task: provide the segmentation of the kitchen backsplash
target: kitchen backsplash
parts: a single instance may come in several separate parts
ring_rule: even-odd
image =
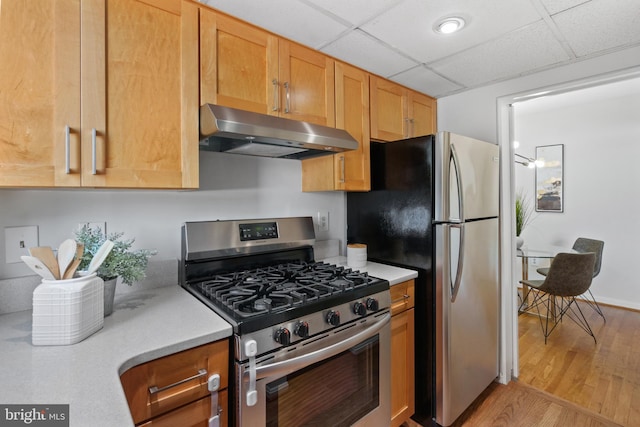
[[[33,291],[41,282],[41,278],[35,274],[29,276],[0,280],[0,315],[32,309],[32,297]],[[129,293],[131,292],[168,286],[178,286],[178,259],[156,261],[151,258],[146,272],[148,276],[143,280],[130,286],[119,282],[116,287],[116,295]],[[331,240],[317,241],[314,247],[314,254],[316,261],[340,255],[340,240],[332,239]]]

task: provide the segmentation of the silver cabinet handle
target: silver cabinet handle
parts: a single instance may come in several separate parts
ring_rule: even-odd
[[[96,148],[97,132],[95,128],[92,128],[92,175],[96,175],[97,173],[97,168],[96,163],[97,165],[96,154]]]
[[[408,138],[410,136],[409,127],[410,119],[408,118],[406,118],[404,119],[405,123],[405,129],[406,127],[405,134],[405,138]]]
[[[158,393],[180,385],[197,378],[203,377],[207,375],[207,369],[200,369],[196,375],[190,377],[171,384],[164,387],[158,388],[157,386],[153,386],[149,388],[149,394],[153,395]]]
[[[272,83],[274,87],[274,95],[272,111],[278,111],[279,109],[279,99],[278,80],[273,78]]]
[[[291,112],[290,111],[290,87],[289,82],[285,82],[284,84],[286,97],[286,103],[284,112],[287,113]]]
[[[69,125],[66,125],[65,128],[65,172],[66,174],[70,174],[70,129]]]
[[[345,162],[345,158],[343,154],[341,157],[340,155],[340,183],[345,183],[346,179]]]
[[[400,302],[404,302],[411,297],[409,296],[411,295],[403,294],[401,298],[391,301],[391,304],[394,304]]]

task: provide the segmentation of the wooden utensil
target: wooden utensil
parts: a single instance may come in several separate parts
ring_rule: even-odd
[[[38,258],[47,268],[53,275],[56,280],[60,279],[60,269],[55,255],[52,249],[48,245],[43,247],[34,247],[29,249],[29,254],[33,257]]]
[[[22,255],[21,258],[23,262],[32,269],[35,273],[48,280],[55,280],[55,277],[45,264],[37,258],[32,256]]]
[[[69,265],[62,278],[65,279],[72,279],[81,261],[84,251],[84,243],[77,243],[75,256],[73,260]]]
[[[77,244],[75,240],[71,239],[67,239],[61,243],[58,249],[57,259],[59,267],[59,277],[63,277],[65,272],[69,265],[73,260],[76,254]]]

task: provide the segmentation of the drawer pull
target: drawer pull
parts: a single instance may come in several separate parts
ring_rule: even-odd
[[[391,303],[393,304],[401,302],[405,302],[406,300],[410,299],[410,295],[404,294],[403,293],[402,298],[401,298],[394,300]]]
[[[187,382],[207,375],[207,369],[200,369],[196,375],[190,377],[171,384],[164,387],[159,388],[156,386],[149,387],[149,393],[152,395],[169,389],[185,383]]]

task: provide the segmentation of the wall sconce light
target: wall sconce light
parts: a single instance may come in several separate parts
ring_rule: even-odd
[[[532,169],[538,167],[543,167],[544,165],[544,161],[530,158],[514,153],[514,155],[522,159],[521,161],[515,160],[515,162],[522,165]]]

